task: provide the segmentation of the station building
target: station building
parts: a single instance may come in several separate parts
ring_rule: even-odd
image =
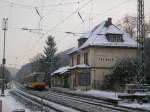
[[[57,80],[59,80],[63,81],[59,84],[63,87],[68,87],[72,89],[81,89],[85,90],[90,89],[98,89],[101,84],[102,84],[105,77],[111,72],[112,68],[118,60],[125,58],[131,58],[136,56],[137,52],[137,42],[125,32],[120,29],[112,23],[112,18],[107,18],[109,19],[101,23],[94,27],[91,31],[87,32],[78,39],[78,46],[68,53],[70,57],[70,66],[68,67],[67,68],[66,72],[60,73],[61,69],[60,71],[56,73],[54,72],[52,77],[53,81],[57,82],[61,82]],[[67,72],[67,76],[63,74]],[[54,87],[57,84],[53,84]]]

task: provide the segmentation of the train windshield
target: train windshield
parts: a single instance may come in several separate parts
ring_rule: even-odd
[[[35,80],[38,82],[43,82],[45,77],[45,74],[35,74]]]

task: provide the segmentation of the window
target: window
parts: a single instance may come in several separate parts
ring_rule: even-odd
[[[88,66],[88,53],[84,53],[84,64],[87,64]]]
[[[90,73],[86,73],[82,72],[84,73],[80,73],[78,79],[79,77],[78,81],[79,79],[79,85],[82,86],[86,86],[90,85]]]
[[[74,64],[74,58],[72,56],[71,61],[72,67]]]
[[[123,42],[122,34],[106,34],[106,37],[109,42]]]
[[[77,64],[80,64],[80,55],[77,55]]]

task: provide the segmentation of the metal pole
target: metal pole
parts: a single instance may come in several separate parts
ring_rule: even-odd
[[[137,53],[138,57],[138,61],[139,59],[138,65],[139,69],[138,67],[138,71],[137,82],[140,83],[144,83],[145,79],[144,66],[145,66],[144,62],[145,64],[144,60],[145,62],[144,57],[144,49],[145,33],[144,18],[144,0],[138,0],[137,3],[138,1],[137,5],[138,3],[137,19],[137,41],[138,55]]]
[[[4,27],[3,25],[4,35],[4,42],[3,53],[2,66],[2,85],[1,92],[1,96],[5,96],[4,92],[5,86],[5,66],[6,62],[5,55],[5,50],[6,36],[7,24],[8,18],[3,18],[3,23]]]

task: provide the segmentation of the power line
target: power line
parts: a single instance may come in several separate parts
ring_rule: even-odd
[[[37,5],[30,5],[22,4],[10,1],[6,0],[0,0],[0,2],[11,4],[12,4],[18,7],[23,8],[32,9],[36,7],[40,8],[43,7],[45,8],[50,7],[54,7],[67,5],[76,4],[79,2],[67,2],[54,4],[50,4],[42,6],[40,5],[35,6]]]
[[[58,26],[65,22],[67,20],[71,17],[76,13],[78,13],[78,11],[79,11],[86,6],[92,1],[94,0],[89,0],[89,1],[85,3],[85,4],[75,11],[68,16],[66,17],[55,25],[45,33],[45,35],[52,31],[54,29]]]
[[[46,32],[42,37],[44,37],[46,35],[58,26],[65,22],[67,20],[76,13],[87,5],[92,1],[94,0],[90,0],[87,2],[82,6],[68,16],[59,22]],[[103,14],[107,12],[108,11],[112,10],[118,6],[122,5],[128,2],[129,1],[131,0],[125,0],[125,1],[118,4],[114,7],[114,5],[112,8],[108,9],[107,10],[103,12]],[[39,42],[36,42],[33,46],[34,47],[30,47],[32,48],[28,51],[30,51],[38,44],[40,44],[38,43],[44,38],[41,38],[37,41]],[[20,59],[23,59],[27,54],[23,56],[24,57]],[[101,14],[102,14],[102,13],[101,12]]]
[[[39,38],[34,44],[28,51],[28,53],[27,53],[21,57],[20,56],[20,60],[19,58],[18,61],[22,60],[24,58],[28,55],[29,55],[29,51],[30,53],[34,47],[41,41],[41,38]]]
[[[0,0],[0,2],[11,4],[12,4],[19,7],[24,8],[34,8],[36,6],[29,5],[19,4],[11,1],[5,0]]]
[[[50,14],[49,13],[53,11],[53,12],[58,10],[51,9],[47,11],[49,12],[48,13],[44,15],[42,19],[45,19],[43,18],[48,17],[46,16]],[[82,0],[74,3],[79,3],[77,4],[84,2],[86,0]],[[67,13],[71,13],[73,12],[69,12]],[[56,8],[55,6],[54,8]],[[59,12],[61,12],[60,10]]]
[[[54,30],[55,28],[63,23],[76,13],[80,10],[87,5],[92,1],[94,0],[89,0],[88,2],[75,11],[70,14],[70,15],[66,17],[55,25],[48,30],[42,37],[43,37],[49,33],[50,32]],[[36,42],[33,46],[34,47],[30,47],[32,48],[28,50],[30,51],[38,44],[40,44],[38,43],[44,38],[41,38],[37,41],[39,42]],[[26,56],[22,56],[24,57],[20,59],[22,59]],[[130,0],[126,0],[128,1]],[[120,5],[120,4],[119,3],[119,5]],[[109,8],[109,10],[110,10],[110,9]]]
[[[28,50],[31,51],[38,43],[39,45],[39,43],[43,38],[44,37],[49,33],[55,29],[55,28],[63,23],[75,14],[79,11],[86,6],[92,1],[94,0],[90,0],[87,2],[78,9],[69,15],[59,22],[52,27],[51,26],[51,30],[50,28],[38,41]],[[24,58],[24,57],[28,55],[29,54],[25,54],[22,58],[18,59],[20,60]]]
[[[122,2],[108,9],[107,9],[104,11],[100,13],[97,13],[97,16],[95,18],[106,14],[106,13],[115,9],[121,6],[126,4],[127,3],[133,1],[131,0],[126,0]],[[83,23],[78,24],[77,26],[76,25],[74,29],[77,27],[78,27],[82,25]],[[90,19],[85,19],[87,20],[84,20],[84,24],[85,23]]]
[[[19,30],[28,31],[32,33],[34,33],[30,31],[36,31],[40,30],[35,28],[31,28],[19,27],[8,27],[8,30]],[[62,33],[66,33],[68,31],[58,30],[51,30],[54,32]],[[42,31],[48,31],[48,29],[42,29]],[[1,26],[0,28],[2,28]],[[43,34],[44,36],[44,33]]]
[[[64,10],[59,11],[61,10],[50,10],[54,12],[69,13],[72,13],[74,11],[70,11],[66,10],[68,11]],[[96,15],[94,16],[98,15],[97,16],[101,15],[101,13],[93,12],[92,11],[92,15]],[[86,12],[82,12],[82,14],[89,15],[91,13]],[[108,14],[114,16],[118,16],[122,17],[122,15],[118,15]],[[107,14],[102,14],[105,15],[109,15]]]

